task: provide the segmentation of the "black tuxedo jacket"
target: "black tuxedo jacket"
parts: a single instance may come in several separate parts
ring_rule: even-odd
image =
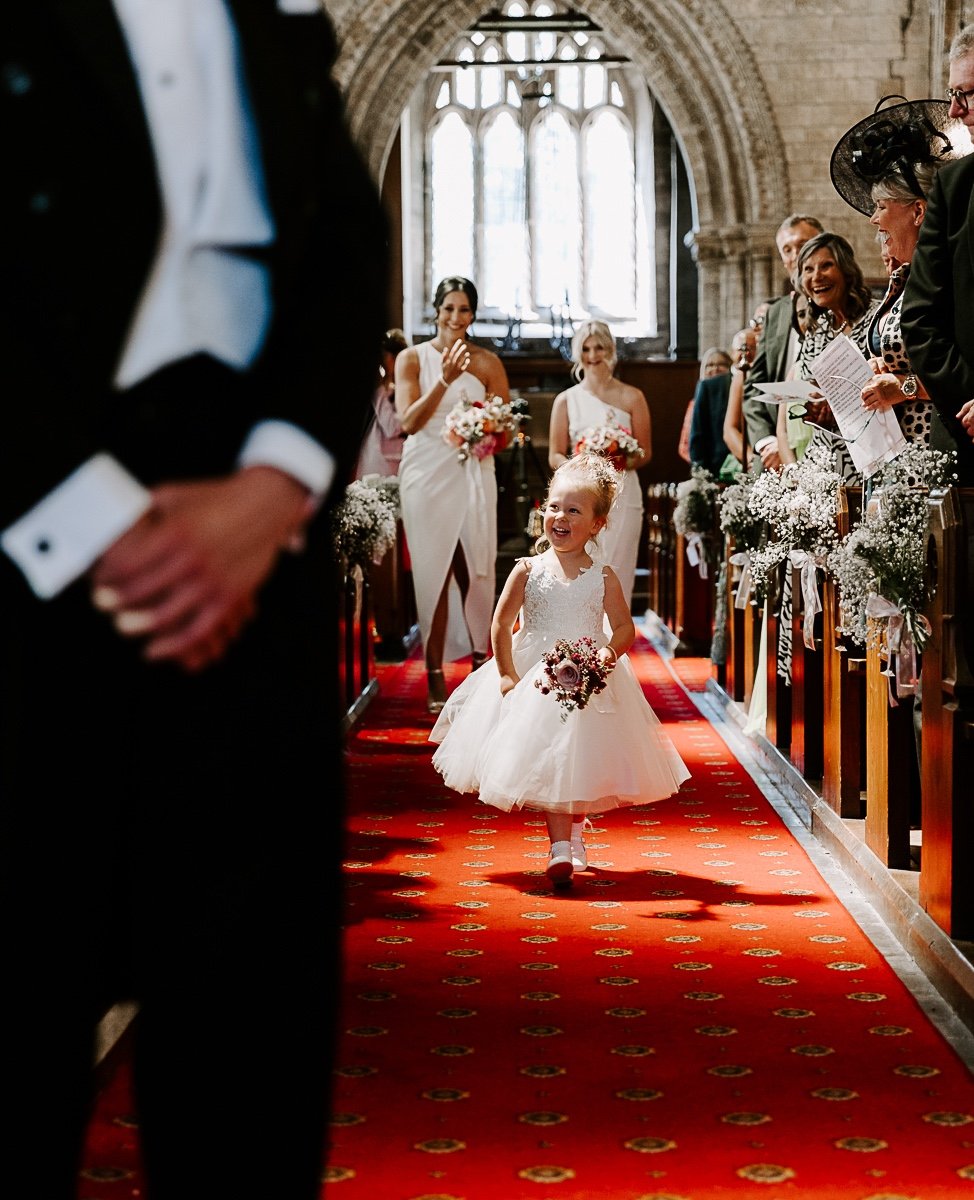
[[[955,448],[958,453],[958,469],[961,485],[974,486],[974,442],[954,415],[966,401],[974,399],[974,203],[974,156],[945,167],[939,172],[931,192],[904,294],[901,325],[911,366],[923,382],[938,412],[932,431],[932,444],[939,448]]]
[[[748,374],[743,404],[749,445],[753,446],[764,437],[776,436],[777,406],[766,403],[754,385],[759,383],[776,382],[784,379],[790,366],[788,355],[792,313],[792,300],[790,295],[775,300],[768,308],[753,364]]]
[[[5,66],[0,76],[6,183],[0,194],[2,265],[0,356],[6,384],[5,432],[0,444],[0,529],[15,519],[95,451],[108,448],[146,484],[182,475],[230,470],[247,430],[259,419],[277,418],[299,425],[335,453],[343,469],[353,460],[371,386],[384,317],[384,233],[375,193],[344,129],[339,97],[329,75],[335,52],[333,33],[323,14],[284,15],[272,0],[228,0],[239,32],[277,236],[270,255],[275,315],[264,349],[236,396],[217,415],[188,411],[125,413],[124,433],[117,418],[123,402],[110,385],[131,318],[156,249],[162,212],[148,133],[129,55],[110,0],[31,0],[30,4],[5,6],[0,26]],[[207,447],[187,462],[161,461],[156,449],[179,440],[158,426],[167,421],[183,426],[186,444]]]

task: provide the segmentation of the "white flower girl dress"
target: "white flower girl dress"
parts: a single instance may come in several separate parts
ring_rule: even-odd
[[[673,794],[690,773],[646,700],[625,654],[610,674],[605,690],[591,697],[585,708],[565,715],[554,694],[544,695],[534,682],[543,675],[542,656],[560,639],[591,638],[597,647],[605,645],[603,564],[598,562],[571,581],[561,581],[539,559],[530,559],[519,628],[513,639],[513,656],[520,683],[505,696],[501,695],[497,665],[490,659],[451,694],[429,737],[440,744],[432,759],[447,785],[460,792],[478,792],[482,801],[506,811],[521,807],[581,815],[659,800]]]

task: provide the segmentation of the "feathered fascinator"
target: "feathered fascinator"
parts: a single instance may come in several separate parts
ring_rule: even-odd
[[[868,217],[875,208],[872,196],[872,187],[892,179],[898,181],[921,200],[926,195],[917,179],[916,168],[922,164],[946,163],[961,157],[970,150],[970,141],[962,122],[948,118],[949,102],[932,99],[909,101],[899,96],[886,96],[879,101],[874,112],[847,131],[834,148],[830,164],[832,184],[846,202]],[[881,107],[891,100],[904,101],[887,108]]]

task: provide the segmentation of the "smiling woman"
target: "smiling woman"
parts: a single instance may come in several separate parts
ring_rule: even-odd
[[[445,418],[459,402],[482,402],[489,394],[507,403],[510,399],[507,376],[497,355],[467,340],[479,299],[472,281],[455,275],[439,282],[433,301],[437,333],[432,340],[403,351],[396,360],[396,408],[406,437],[399,474],[402,517],[412,562],[413,583],[429,681],[429,711],[439,712],[446,698],[442,661],[473,654],[475,664],[486,657],[494,595],[494,575],[497,544],[495,471],[492,456],[470,456],[461,464],[455,448],[444,439]]]
[[[823,232],[806,242],[799,253],[795,278],[796,286],[808,297],[811,323],[802,341],[796,368],[796,377],[807,380],[814,376],[813,363],[828,342],[842,334],[847,335],[867,358],[867,338],[871,320],[878,305],[865,282],[851,246],[843,237],[831,232]],[[814,430],[805,421],[805,414],[793,414],[789,406],[781,405],[778,418],[779,445],[783,462],[793,462],[802,456],[811,442]],[[852,474],[851,462],[844,451],[839,451],[843,473]],[[825,420],[828,416],[819,409],[814,412],[816,419]]]
[[[863,406],[872,412],[893,408],[907,440],[929,443],[934,410],[924,386],[911,369],[901,330],[901,307],[912,260],[926,212],[927,197],[941,167],[970,150],[970,138],[958,114],[965,107],[953,94],[950,102],[928,99],[883,108],[884,98],[873,113],[850,129],[839,142],[832,154],[831,171],[834,187],[849,204],[870,217],[890,261],[890,285],[868,328],[867,351],[876,378],[862,392]]]

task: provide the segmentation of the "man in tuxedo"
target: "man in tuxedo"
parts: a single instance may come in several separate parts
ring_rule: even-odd
[[[7,397],[0,478],[0,586],[3,598],[0,853],[0,918],[4,951],[4,1176],[10,1196],[72,1200],[90,1090],[94,1026],[113,1001],[137,999],[133,1062],[142,1145],[151,1200],[247,1195],[317,1197],[338,990],[341,752],[334,656],[337,618],[325,512],[354,462],[385,320],[384,229],[375,192],[349,140],[330,72],[335,50],[332,29],[315,0],[37,0],[8,7],[0,21],[5,142],[2,345]]]
[[[776,468],[781,465],[776,432],[777,406],[766,403],[757,389],[757,384],[784,380],[797,355],[797,340],[792,327],[792,294],[790,286],[788,293],[774,301],[767,310],[754,361],[746,385],[743,404],[748,442],[754,449],[763,467]],[[776,234],[775,243],[789,282],[795,269],[799,252],[804,244],[824,228],[815,217],[795,213],[784,219]]]
[[[974,306],[974,154],[941,168],[930,192],[902,304],[902,328],[911,367],[922,381],[936,409],[931,430],[931,446],[957,450],[959,483],[974,487],[974,326],[970,317]],[[956,36],[949,51],[949,117],[960,120],[974,133],[974,25],[965,26]]]

